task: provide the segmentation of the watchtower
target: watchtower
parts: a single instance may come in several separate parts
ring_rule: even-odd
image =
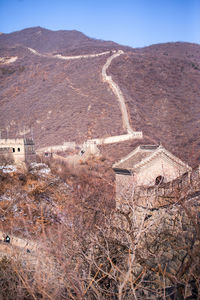
[[[0,139],[0,159],[11,161],[16,164],[19,164],[24,162],[28,162],[35,161],[36,155],[34,148],[34,144],[33,139],[27,138],[19,138],[15,139]]]

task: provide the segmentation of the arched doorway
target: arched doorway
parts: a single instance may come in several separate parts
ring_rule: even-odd
[[[163,183],[164,181],[164,177],[161,175],[160,175],[156,177],[155,181],[155,185],[159,185]]]

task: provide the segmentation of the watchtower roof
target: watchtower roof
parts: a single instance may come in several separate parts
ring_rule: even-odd
[[[158,145],[141,145],[138,147],[142,150],[155,150],[160,146]]]
[[[113,165],[113,169],[117,171],[120,169],[124,169],[128,170],[133,171],[147,164],[153,159],[157,156],[162,154],[175,163],[186,167],[190,170],[190,167],[178,158],[168,151],[161,145],[140,145],[125,157],[123,158],[118,162]]]

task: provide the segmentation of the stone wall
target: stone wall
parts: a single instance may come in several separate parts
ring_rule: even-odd
[[[102,138],[93,139],[86,141],[86,145],[88,143],[94,143],[98,145],[108,144],[121,142],[136,139],[142,139],[143,137],[143,133],[139,131],[135,132],[134,132],[122,135],[116,136],[114,136]]]
[[[32,139],[26,139],[28,138],[24,139],[25,156],[25,161],[28,162],[32,162],[36,161],[36,155],[34,147],[34,143]]]
[[[54,145],[46,147],[41,148],[36,151],[39,154],[46,153],[44,152],[53,153],[61,151],[65,151],[71,149],[69,150],[74,150],[76,146],[76,143],[74,142],[65,142],[61,145]]]
[[[119,261],[124,259],[123,263],[119,267],[122,272],[127,272],[126,264],[130,259],[131,250],[134,256],[134,259],[131,266],[132,277],[134,282],[138,281],[136,293],[139,299],[143,299],[139,286],[147,290],[147,299],[198,299],[198,292],[200,268],[200,232],[199,228],[200,222],[200,166],[193,170],[170,182],[159,186],[133,188],[133,193],[130,198],[124,197],[122,202],[118,202],[117,211],[115,215],[114,225],[111,232],[111,237],[112,245],[121,245],[122,249],[127,249],[127,256],[124,251],[117,251]],[[166,296],[171,294],[172,298]]]
[[[130,175],[126,175],[116,174],[115,177],[115,183],[116,195],[117,203],[123,203],[125,199],[125,201],[129,201],[130,198],[131,200],[134,194],[136,184],[134,178],[134,176]]]
[[[138,173],[137,171],[135,177],[136,175],[137,185],[140,186],[150,186],[155,185],[155,180],[158,176],[162,176],[164,180],[164,182],[168,182],[173,180],[178,177],[179,177],[187,171],[188,171],[187,167],[185,165],[181,165],[176,162],[174,162],[169,158],[165,155],[160,155],[155,157],[147,163],[144,164],[144,166],[140,167]]]
[[[12,156],[13,159],[15,164],[20,164],[26,161],[32,162],[30,161],[35,161],[35,155],[34,144],[32,139],[25,139],[22,138],[18,139],[0,139],[0,149],[5,149],[3,150],[5,151],[1,150],[0,154],[1,156],[5,156],[7,151],[7,155]]]
[[[8,148],[12,149],[12,153],[15,163],[17,164],[25,161],[25,154],[24,139],[22,138],[20,139],[0,139],[0,148]]]
[[[170,182],[161,184],[157,186],[145,187],[136,187],[133,176],[116,175],[116,190],[117,206],[119,207],[125,203],[132,202],[134,198],[134,200],[139,206],[152,208],[157,207],[161,207],[177,201],[181,199],[186,198],[190,199],[194,197],[200,193],[200,165],[190,172],[187,172],[178,178]]]
[[[181,282],[182,286],[182,290],[179,294],[186,293],[189,297],[192,293],[192,287],[188,284],[196,277],[198,283],[200,256],[200,237],[198,233],[198,223],[197,216],[200,211],[200,197],[198,201],[195,199],[191,199],[184,202],[184,206],[182,203],[176,203],[158,208],[151,208],[143,207],[131,204],[124,210],[120,210],[116,216],[116,222],[115,227],[119,229],[116,234],[112,233],[112,238],[114,238],[128,249],[134,249],[135,259],[132,266],[133,279],[136,280],[140,275],[144,273],[146,282],[149,282],[149,291],[154,289],[158,290],[159,284],[157,280],[160,276],[160,292],[162,291],[162,287],[171,287],[172,294],[177,292],[177,282]],[[162,299],[153,296],[151,299]],[[171,299],[187,299],[185,298],[168,298]],[[187,283],[187,287],[185,287],[184,283]],[[189,298],[193,300],[198,298]],[[162,282],[163,279],[166,286]],[[148,296],[152,295],[152,291]],[[188,214],[188,207],[190,211]],[[158,285],[156,288],[156,281]]]

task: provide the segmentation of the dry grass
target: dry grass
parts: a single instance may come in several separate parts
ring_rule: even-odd
[[[5,254],[11,258],[3,258],[0,263],[2,299],[17,299],[87,299],[91,300],[100,299],[188,299],[197,299],[199,291],[199,267],[200,239],[198,226],[199,198],[188,202],[185,200],[173,202],[166,207],[155,209],[142,208],[129,202],[124,209],[116,211],[113,205],[114,195],[112,174],[109,163],[105,161],[90,161],[80,166],[79,170],[70,171],[67,165],[57,161],[50,161],[49,165],[53,171],[61,176],[51,174],[41,177],[39,173],[33,174],[29,173],[23,174],[4,175],[0,197],[9,196],[8,201],[1,201],[2,230],[11,234],[11,244],[0,243],[1,255]],[[12,233],[23,238],[17,242]]]
[[[0,125],[2,132],[2,136],[6,136],[6,126],[10,137],[23,132],[24,128],[33,128],[35,141],[38,148],[43,146],[61,144],[65,141],[75,141],[79,144],[89,138],[104,137],[123,133],[120,108],[117,101],[107,84],[102,82],[101,71],[107,57],[102,57],[72,61],[65,61],[35,56],[21,46],[13,48],[7,46],[21,43],[40,51],[52,51],[67,54],[95,53],[108,49],[119,49],[117,45],[100,41],[88,39],[76,32],[70,33],[43,31],[41,35],[36,37],[35,32],[42,30],[37,28],[7,36],[7,35],[0,36],[6,46],[0,50],[1,56],[18,56],[19,58],[12,66],[2,67],[0,71],[1,83],[1,99],[0,112],[7,118],[1,118]],[[199,45],[184,43],[169,43],[140,49],[129,49],[121,47],[126,53],[113,61],[108,71],[122,91],[126,101],[133,128],[137,130],[141,130],[151,143],[161,142],[168,149],[193,166],[199,162],[199,117],[200,111],[199,102],[200,92],[199,88],[200,84],[200,54]],[[115,161],[122,151],[124,156],[129,153],[130,147],[125,151],[123,142],[119,148],[112,144],[111,155]],[[71,43],[61,37],[69,34]],[[57,44],[52,36],[56,36]],[[62,48],[65,43],[67,48]],[[72,33],[74,39],[70,38]]]

